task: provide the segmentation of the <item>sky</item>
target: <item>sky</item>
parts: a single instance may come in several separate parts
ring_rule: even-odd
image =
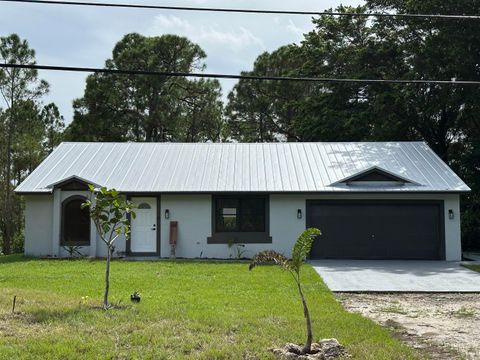
[[[5,3],[1,2],[0,7],[0,37],[15,33],[27,40],[31,48],[35,49],[37,64],[88,67],[103,67],[105,60],[109,58],[114,45],[127,33],[136,32],[146,36],[160,36],[164,34],[174,34],[185,36],[202,47],[207,54],[206,63],[208,72],[237,74],[244,70],[251,70],[256,57],[263,52],[272,51],[283,45],[301,42],[304,33],[311,31],[313,27],[310,16],[286,15],[275,15],[165,11],[140,9],[104,8],[37,4]],[[356,0],[325,0],[321,1],[305,0],[288,1],[284,0],[240,0],[232,1],[208,0],[139,0],[130,3],[183,6],[318,11],[334,8],[341,4],[346,5],[360,5],[364,1]],[[84,92],[86,73],[40,71],[40,77],[50,82],[50,92],[44,99],[44,103],[55,102],[68,125],[71,121],[73,114],[72,101],[82,96]],[[237,80],[221,80],[224,98],[234,85]],[[106,2],[130,2],[123,0],[102,0]]]

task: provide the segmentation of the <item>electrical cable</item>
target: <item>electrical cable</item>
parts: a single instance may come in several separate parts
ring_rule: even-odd
[[[98,7],[142,9],[181,11],[210,12],[236,13],[253,14],[297,15],[312,16],[328,15],[335,16],[366,17],[375,17],[380,18],[384,17],[395,18],[412,18],[429,19],[458,20],[480,20],[480,15],[446,14],[411,14],[389,13],[363,13],[341,12],[319,11],[308,11],[253,9],[225,8],[197,7],[156,5],[136,4],[110,3],[90,2],[56,0],[0,0],[2,2],[10,2],[34,4],[53,5],[81,6]]]
[[[293,77],[271,76],[240,75],[230,74],[208,73],[173,72],[169,72],[142,70],[132,70],[112,69],[85,67],[62,66],[27,64],[18,64],[0,63],[0,68],[27,69],[54,71],[79,72],[98,73],[126,75],[140,75],[153,76],[176,77],[203,78],[228,79],[245,80],[274,81],[316,82],[331,83],[358,83],[375,84],[380,83],[403,84],[434,84],[457,85],[480,85],[480,81],[464,80],[458,80],[454,79],[450,80],[412,79],[366,79],[344,78],[329,78],[307,77]]]

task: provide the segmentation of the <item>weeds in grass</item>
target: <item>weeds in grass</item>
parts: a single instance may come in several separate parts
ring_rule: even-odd
[[[476,311],[474,309],[470,309],[464,306],[463,306],[457,310],[452,312],[451,314],[456,317],[459,318],[468,318],[473,317],[476,315]]]
[[[405,315],[409,314],[408,313],[407,311],[402,308],[399,304],[393,304],[393,303],[381,308],[380,309],[381,312],[398,314]]]

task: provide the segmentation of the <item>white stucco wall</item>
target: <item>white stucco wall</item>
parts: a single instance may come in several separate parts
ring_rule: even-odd
[[[72,196],[77,195],[88,196],[88,191],[66,191],[56,190],[52,195],[31,195],[25,196],[25,255],[35,256],[68,257],[68,252],[60,245],[61,223],[61,207],[63,201]],[[87,256],[96,256],[94,249],[89,246],[82,246],[79,250],[82,255]],[[91,228],[91,245],[95,245],[94,237],[96,236],[95,228],[92,223]]]
[[[227,259],[236,257],[236,252],[234,248],[229,248],[227,244],[207,244],[207,237],[211,236],[212,224],[212,195],[161,195],[161,257],[169,257],[171,249],[169,242],[169,231],[170,221],[178,221],[178,241],[176,251],[176,256],[186,258],[212,258]],[[263,250],[286,248],[280,239],[272,244],[246,244],[243,250],[245,250],[244,257],[251,257],[256,253]],[[170,218],[167,220],[164,215],[167,208],[170,213]]]
[[[457,261],[461,259],[459,194],[371,194],[305,195],[271,194],[270,199],[270,234],[272,238],[272,244],[246,244],[244,256],[249,257],[262,250],[273,249],[290,257],[292,247],[297,237],[306,228],[306,199],[392,199],[417,200],[444,200],[445,236],[446,260]],[[226,258],[235,257],[235,250],[224,244],[207,244],[207,237],[211,236],[212,202],[212,195],[160,195],[160,206],[161,257],[170,257],[169,232],[169,221],[178,221],[178,240],[176,256],[186,258]],[[60,214],[60,210],[55,208],[54,195],[34,195],[26,197],[25,222],[25,254],[35,256],[65,256],[66,254],[59,245],[59,229],[60,219],[54,219]],[[86,255],[102,257],[106,256],[106,247],[96,234],[92,225],[91,247],[86,247],[82,250]],[[61,205],[61,201],[73,195],[86,195],[86,192],[74,191],[65,191],[57,194],[57,203]],[[122,236],[116,243],[116,251],[125,251],[126,239]],[[302,209],[303,219],[297,219],[297,209]],[[448,219],[448,209],[453,209],[454,219]],[[170,213],[170,218],[166,220],[164,216],[166,208]]]
[[[177,257],[197,258],[198,257],[217,257],[218,253],[218,249],[206,247],[207,238],[211,233],[211,195],[162,195],[160,200],[161,242],[161,257],[170,257],[169,233],[170,221],[178,221],[178,237],[176,253]],[[164,215],[167,208],[170,214],[170,218],[166,220]]]
[[[293,245],[297,237],[306,227],[306,200],[326,199],[392,199],[415,200],[444,200],[445,240],[446,260],[457,261],[461,259],[459,194],[380,194],[312,195],[305,195],[271,194],[270,199],[270,234],[272,238],[272,244],[246,244],[244,249],[246,250],[245,256],[250,257],[260,250],[273,249],[290,256]],[[210,195],[162,195],[161,200],[161,257],[170,257],[169,232],[169,221],[178,221],[178,243],[176,253],[176,257],[197,258],[225,258],[234,257],[234,250],[223,244],[207,244],[207,237],[211,235],[211,210],[212,203]],[[453,220],[448,218],[448,209],[453,209],[455,215]],[[170,210],[170,220],[164,218],[165,208]],[[303,219],[297,219],[297,209],[302,209]]]
[[[52,233],[53,211],[53,195],[30,195],[25,197],[25,242],[25,255],[30,256],[47,256],[52,254]]]
[[[446,260],[451,261],[459,261],[462,259],[461,238],[461,224],[460,201],[460,195],[449,195],[444,197],[444,202],[445,234],[445,246]],[[448,214],[448,209],[452,209],[454,213],[454,219],[449,219]]]

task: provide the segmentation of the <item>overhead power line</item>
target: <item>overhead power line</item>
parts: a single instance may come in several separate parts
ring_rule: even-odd
[[[344,78],[296,77],[268,76],[243,75],[210,73],[169,72],[143,70],[129,70],[81,67],[59,66],[28,64],[10,64],[0,63],[0,68],[25,69],[29,69],[53,71],[99,73],[126,75],[144,75],[151,76],[174,77],[205,78],[247,80],[270,81],[318,82],[323,83],[358,83],[375,84],[379,83],[394,84],[434,84],[457,85],[480,85],[480,81],[460,80],[433,80],[423,79],[419,80],[415,79],[366,79]]]
[[[316,11],[273,10],[228,8],[195,7],[177,6],[150,5],[142,4],[107,3],[93,2],[69,1],[42,0],[0,0],[0,1],[5,2],[28,3],[32,4],[53,5],[85,6],[94,7],[126,8],[133,9],[148,9],[161,10],[184,11],[207,12],[237,13],[256,14],[296,15],[315,16],[325,15],[340,16],[363,17],[375,17],[380,18],[384,17],[403,18],[443,19],[472,20],[480,20],[480,15],[446,14],[409,14],[387,13],[366,13],[344,12]]]

